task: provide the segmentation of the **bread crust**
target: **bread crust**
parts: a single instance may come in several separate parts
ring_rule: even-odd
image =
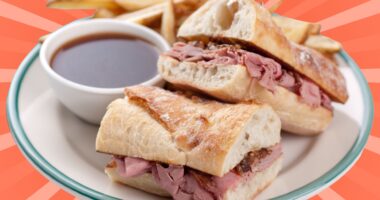
[[[170,164],[185,165],[216,176],[222,176],[236,166],[249,151],[272,146],[280,141],[280,133],[281,123],[274,111],[268,105],[242,104],[228,104],[205,100],[195,97],[191,99],[159,88],[144,86],[136,86],[125,89],[128,99],[120,99],[111,103],[102,121],[96,140],[96,150],[105,153],[142,158],[149,160],[162,162]]]
[[[256,49],[275,59],[289,68],[307,77],[313,81],[323,89],[333,100],[344,104],[348,98],[345,79],[339,70],[333,62],[325,58],[319,53],[311,49],[296,44],[288,40],[282,32],[280,28],[275,24],[271,17],[271,13],[257,2],[249,0],[211,0],[205,4],[190,16],[183,24],[180,28],[177,36],[186,40],[215,40],[221,42],[234,44],[238,43],[249,49]],[[229,20],[224,16],[232,15],[232,20],[229,27],[223,27],[221,21],[216,15]],[[229,15],[225,8],[233,13]],[[249,20],[239,20],[241,19],[251,19]]]
[[[245,66],[239,65],[225,65],[221,64],[210,66],[199,63],[185,62],[180,62],[168,56],[160,56],[158,63],[158,69],[163,78],[169,82],[185,89],[193,89],[197,90],[224,101],[238,103],[236,102],[253,101],[257,103],[265,103],[273,107],[281,119],[282,125],[282,129],[289,132],[304,135],[314,135],[323,132],[331,122],[333,116],[333,112],[321,106],[317,107],[313,107],[303,102],[299,96],[280,86],[275,86],[275,92],[270,91],[258,84],[256,80],[250,77]],[[215,71],[211,76],[208,71]],[[208,79],[209,76],[214,77],[214,79]],[[213,82],[219,81],[217,84]],[[182,71],[179,74],[178,70]],[[207,80],[202,80],[204,78]]]
[[[165,129],[162,125],[153,118],[141,107],[133,105],[126,99],[117,99],[108,106],[107,111],[101,123],[96,140],[96,150],[99,152],[118,155],[122,155],[134,157],[141,157],[150,160],[154,160],[169,163],[182,165],[186,164],[186,156],[173,142],[170,132]]]

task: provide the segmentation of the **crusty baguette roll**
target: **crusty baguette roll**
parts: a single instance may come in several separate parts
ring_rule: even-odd
[[[318,85],[335,101],[343,103],[347,101],[348,97],[345,80],[343,76],[333,62],[325,58],[319,53],[315,51],[291,42],[285,37],[281,30],[273,21],[271,17],[271,13],[264,7],[255,1],[249,0],[210,0],[187,19],[180,28],[177,36],[186,40],[206,40],[221,41],[225,43],[238,43],[248,48],[252,48],[257,49],[274,58],[288,67],[309,78]]]
[[[96,141],[96,151],[117,155],[141,158],[151,161],[157,161],[170,164],[184,165],[215,176],[222,176],[236,166],[248,152],[270,147],[280,142],[280,134],[281,124],[280,120],[272,108],[266,105],[246,104],[225,104],[214,101],[210,101],[194,97],[190,99],[184,96],[169,92],[159,88],[144,86],[134,86],[126,89],[127,98],[117,100],[110,104],[101,124]]]
[[[177,86],[186,89],[198,90],[222,100],[230,102],[239,102],[248,101],[253,99],[260,103],[267,103],[276,111],[280,118],[282,123],[282,129],[289,132],[304,135],[313,135],[321,133],[331,122],[333,116],[333,112],[321,106],[315,107],[304,103],[299,100],[299,96],[292,92],[280,86],[276,86],[274,93],[260,85],[255,79],[251,78],[245,66],[239,65],[231,65],[219,64],[211,65],[203,63],[186,62],[182,62],[165,55],[159,57],[158,66],[158,70],[164,79]]]
[[[280,171],[282,164],[283,157],[280,157],[269,167],[263,171],[255,173],[244,181],[239,182],[236,187],[227,190],[222,199],[225,200],[248,200],[252,199],[259,193],[272,183]],[[136,177],[129,178],[125,178],[121,176],[117,173],[117,169],[115,165],[108,165],[105,170],[106,174],[114,181],[154,194],[166,197],[170,197],[169,193],[161,188],[154,180],[154,178],[151,173],[147,173]]]

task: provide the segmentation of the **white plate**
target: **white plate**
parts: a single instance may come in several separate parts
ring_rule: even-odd
[[[21,65],[10,88],[7,108],[10,127],[18,145],[30,162],[46,176],[61,185],[69,191],[79,196],[94,199],[159,199],[159,198],[137,190],[111,182],[102,171],[111,156],[96,153],[94,149],[95,139],[98,127],[85,123],[77,118],[60,104],[49,88],[47,81],[42,72],[42,68],[38,58],[39,46],[38,44]],[[274,198],[285,199],[308,198],[333,183],[351,167],[359,157],[367,140],[373,117],[372,99],[366,82],[355,64],[346,53],[342,52],[340,58],[344,58],[346,63],[339,67],[348,81],[350,98],[346,105],[335,105],[335,117],[330,127],[321,135],[317,137],[301,137],[283,134],[283,143],[285,160],[283,168],[278,178],[257,198],[262,199]]]

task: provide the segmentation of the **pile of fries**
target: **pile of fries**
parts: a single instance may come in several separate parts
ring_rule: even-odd
[[[49,0],[47,4],[49,8],[68,9],[97,9],[93,18],[113,18],[117,20],[122,20],[134,22],[149,27],[158,32],[171,44],[176,41],[176,32],[178,28],[185,20],[189,16],[208,0]]]
[[[134,22],[148,27],[158,32],[171,44],[177,40],[176,35],[177,30],[184,21],[189,16],[208,0],[49,0],[47,4],[49,8],[68,9],[97,9],[94,18],[113,18],[117,20],[124,20]],[[306,22],[277,15],[272,15],[275,23],[280,26],[287,38],[294,42],[317,50],[330,59],[334,60],[334,54],[340,51],[341,47],[340,43],[335,41],[320,34],[320,25],[315,23]],[[280,5],[283,0],[279,0],[275,5],[268,9],[273,13]]]
[[[278,15],[275,15],[272,17],[275,22],[282,30],[287,38],[292,41],[299,44],[304,45],[310,48],[312,48],[318,51],[331,60],[335,61],[334,55],[340,51],[342,47],[340,43],[320,34],[320,30],[321,28],[320,24],[312,23],[298,20]]]

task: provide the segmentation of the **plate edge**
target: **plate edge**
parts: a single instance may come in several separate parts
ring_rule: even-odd
[[[16,143],[26,157],[33,165],[35,167],[51,180],[75,193],[88,198],[105,199],[118,199],[94,190],[83,185],[77,182],[59,171],[42,157],[29,141],[26,136],[22,126],[18,111],[18,94],[24,77],[33,62],[35,61],[39,54],[40,44],[37,44],[34,48],[23,61],[20,65],[14,77],[9,90],[6,109],[8,122],[11,132]],[[321,188],[321,184],[326,187],[334,183],[338,178],[346,173],[350,167],[352,167],[360,156],[368,139],[373,122],[373,99],[367,83],[362,73],[357,65],[344,50],[341,50],[340,55],[354,72],[356,78],[358,79],[365,105],[365,112],[363,122],[364,129],[360,130],[359,136],[362,135],[363,137],[357,138],[354,144],[344,158],[337,163],[333,168],[317,179],[308,184],[286,194],[273,198],[274,199],[300,199],[308,196],[312,194],[316,191]]]

